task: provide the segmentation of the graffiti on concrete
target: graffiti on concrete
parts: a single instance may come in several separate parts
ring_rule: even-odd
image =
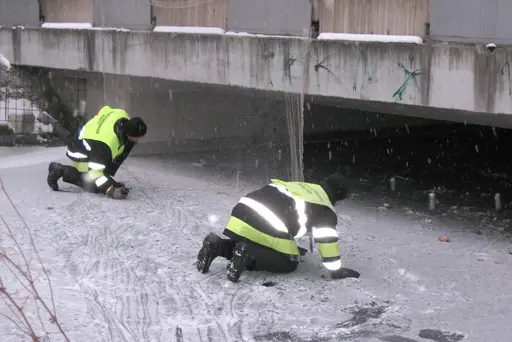
[[[363,81],[365,78],[370,85],[375,80],[375,76],[376,70],[370,71],[368,65],[368,57],[366,51],[363,49],[361,49],[358,55],[354,74],[352,83],[352,87],[353,91],[357,91],[357,84],[359,77],[359,70],[362,69],[363,73]]]
[[[271,62],[274,58],[275,56],[274,52],[267,52],[269,53],[264,53],[261,58],[262,58],[266,65],[267,75],[268,80],[268,84],[271,88],[272,87],[274,86],[272,81],[271,72]]]
[[[292,85],[293,81],[293,79],[298,79],[301,77],[293,76],[291,70],[295,63],[298,62],[300,63],[300,61],[292,56],[290,56],[284,60],[283,80],[283,83],[286,79],[289,83],[289,85]]]
[[[402,101],[411,81],[413,82],[418,90],[420,90],[418,82],[416,78],[424,73],[421,69],[417,69],[413,70],[415,59],[411,53],[409,56],[409,69],[405,67],[402,63],[398,62],[398,67],[404,71],[405,78],[402,84],[394,93],[392,97],[395,102]]]
[[[321,61],[314,65],[314,69],[316,73],[317,77],[317,86],[319,90],[320,88],[320,81],[319,74],[320,70],[324,70],[335,79],[338,83],[342,84],[342,82],[341,78],[334,73],[327,65],[326,67],[326,62],[332,57],[339,54],[339,52],[336,52],[326,57]]]
[[[512,82],[510,62],[508,61],[504,63],[501,69],[501,75],[507,77],[508,86],[509,90],[509,95],[512,96]]]

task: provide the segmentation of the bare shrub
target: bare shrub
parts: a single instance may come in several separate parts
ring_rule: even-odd
[[[2,180],[0,178],[0,194],[5,200],[6,205],[0,205],[3,209],[9,206],[13,209],[14,217],[21,222],[20,228],[23,233],[21,237],[14,234],[19,229],[13,229],[6,218],[0,212],[0,220],[5,228],[0,237],[0,266],[6,270],[0,270],[0,303],[5,304],[6,312],[0,312],[0,316],[8,320],[18,330],[26,335],[33,341],[41,342],[41,334],[51,335],[47,328],[49,322],[53,327],[54,333],[60,334],[66,341],[70,341],[57,317],[56,308],[52,284],[49,274],[43,263],[35,243],[31,229],[23,218],[4,187]],[[40,279],[46,284],[49,298],[43,298],[42,290],[39,286]]]

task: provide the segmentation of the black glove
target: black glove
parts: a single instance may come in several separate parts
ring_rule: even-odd
[[[330,272],[331,274],[332,279],[336,279],[353,278],[358,278],[360,277],[360,273],[354,270],[347,268],[343,268],[343,267],[335,271]]]
[[[116,188],[120,188],[125,187],[125,184],[121,182],[118,182],[114,181],[114,187]]]
[[[116,199],[124,199],[128,196],[129,192],[129,189],[123,186],[124,187],[115,187],[111,188],[110,187],[106,194],[111,198]]]
[[[299,253],[302,257],[303,256],[308,252],[308,250],[302,247],[298,246]]]

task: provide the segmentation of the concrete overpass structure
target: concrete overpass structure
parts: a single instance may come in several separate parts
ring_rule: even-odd
[[[448,109],[458,118],[462,114],[469,122],[478,122],[481,114],[512,114],[512,48],[504,47],[491,52],[482,45],[446,43],[410,44],[367,42],[322,41],[309,38],[155,32],[98,30],[14,28],[0,28],[0,50],[13,64],[48,68],[156,78],[173,81],[242,87],[290,93],[302,93],[316,97],[326,97],[359,104],[365,108],[395,108],[404,114],[451,120]]]
[[[61,0],[57,1],[5,0],[0,7],[0,52],[16,65],[53,69],[55,87],[64,93],[67,89],[59,79],[73,74],[86,81],[88,113],[92,113],[104,103],[121,106],[144,117],[152,128],[148,146],[152,152],[183,148],[183,140],[208,147],[212,140],[244,136],[246,146],[269,140],[274,122],[279,120],[280,129],[290,131],[290,123],[267,114],[273,112],[285,113],[292,107],[299,112],[302,101],[345,108],[341,110],[306,111],[305,133],[422,124],[421,118],[464,122],[512,128],[512,49],[507,46],[508,21],[503,19],[499,11],[487,11],[479,20],[480,30],[466,30],[471,36],[463,37],[446,23],[446,13],[452,13],[456,28],[476,26],[476,18],[461,17],[457,3],[468,10],[480,8],[479,0],[446,3],[438,0],[417,0],[405,2],[398,0],[338,0],[334,1],[308,0],[268,0],[257,2],[246,0],[186,0],[187,6],[178,6],[170,0],[160,1],[156,4],[137,0]],[[316,39],[317,34],[329,32],[421,36],[425,43],[416,44],[329,40]],[[154,32],[157,26],[193,26],[207,28],[203,33],[185,32]],[[89,29],[40,27],[42,23],[80,23]],[[355,110],[403,115],[403,119],[373,116]],[[489,35],[499,46],[491,51],[485,47]],[[487,1],[487,8],[504,8],[499,0]]]

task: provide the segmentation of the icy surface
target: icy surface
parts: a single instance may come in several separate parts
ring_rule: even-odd
[[[12,66],[11,65],[9,61],[6,57],[1,54],[0,55],[0,71],[6,70],[10,70]]]
[[[213,27],[198,27],[178,26],[155,26],[152,32],[162,32],[185,33],[208,34],[218,34],[220,35],[225,34],[225,30],[221,28]]]
[[[90,29],[94,26],[90,23],[60,23],[46,22],[41,25],[42,28],[61,29]]]
[[[333,40],[354,41],[377,42],[400,43],[406,43],[423,44],[423,39],[418,36],[414,36],[384,35],[360,34],[334,33],[327,33],[320,33],[317,39],[322,40]]]
[[[226,260],[215,260],[208,275],[198,274],[194,262],[203,238],[210,231],[220,233],[234,204],[254,186],[246,185],[236,188],[229,182],[208,174],[204,170],[165,159],[146,159],[130,158],[121,168],[116,178],[132,187],[129,200],[113,201],[98,195],[85,193],[73,186],[61,184],[61,192],[51,192],[46,185],[47,163],[63,156],[64,148],[42,148],[16,149],[0,148],[0,176],[7,192],[32,230],[44,262],[51,272],[59,319],[73,341],[295,341],[302,342],[325,341],[424,341],[427,337],[434,341],[507,341],[512,331],[511,318],[512,263],[508,241],[501,236],[471,234],[471,222],[455,221],[390,206],[379,208],[380,199],[364,199],[356,194],[337,206],[342,257],[344,264],[361,272],[361,278],[332,281],[321,278],[325,273],[317,255],[307,255],[295,274],[275,275],[260,272],[245,272],[237,285],[227,281],[225,273]],[[4,195],[0,193],[0,214],[22,234],[22,224]],[[1,342],[18,342],[24,340],[6,319],[0,319]],[[451,243],[442,243],[437,239],[442,235],[450,236]],[[55,334],[51,341],[60,341]]]

